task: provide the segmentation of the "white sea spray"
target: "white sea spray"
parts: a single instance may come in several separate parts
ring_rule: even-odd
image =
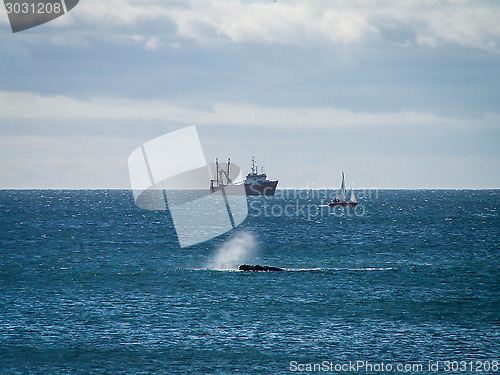
[[[257,242],[253,234],[246,232],[240,232],[217,249],[207,264],[207,268],[218,270],[226,270],[237,269],[240,264],[250,261],[255,255],[257,251]]]

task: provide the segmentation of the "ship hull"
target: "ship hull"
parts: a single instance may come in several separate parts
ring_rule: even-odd
[[[328,205],[328,206],[332,207],[337,206],[345,207],[346,206],[355,206],[359,203],[357,202],[333,202]]]
[[[245,189],[243,185],[244,184],[238,184],[234,185],[220,185],[215,187],[211,187],[210,190],[211,193],[222,191],[227,195],[246,195]]]
[[[259,182],[247,183],[242,184],[228,185],[212,187],[210,192],[212,193],[223,190],[226,195],[239,195],[262,196],[274,196],[278,181],[263,181]]]
[[[246,195],[259,196],[270,196],[274,195],[278,182],[279,181],[260,181],[262,182],[244,183]]]

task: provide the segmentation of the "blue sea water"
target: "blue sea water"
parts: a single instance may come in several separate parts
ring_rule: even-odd
[[[108,190],[66,191],[44,190],[2,190],[0,194],[0,374],[146,374],[150,373],[237,374],[284,374],[322,370],[315,373],[480,373],[500,373],[498,366],[500,359],[500,190],[372,191],[362,196],[357,209],[318,210],[325,198],[310,191],[282,191],[272,198],[249,198],[249,215],[240,227],[222,236],[188,248],[179,248],[171,218],[163,211],[145,211],[135,207],[131,191]],[[221,255],[228,263],[248,262],[287,268],[285,272],[246,273],[215,266]],[[381,365],[414,364],[420,367],[381,370]],[[361,360],[367,367],[344,367]]]

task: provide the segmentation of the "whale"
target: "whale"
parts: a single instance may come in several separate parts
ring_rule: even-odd
[[[243,264],[238,267],[238,270],[243,271],[265,271],[263,272],[270,271],[285,271],[284,269],[276,267],[270,266],[253,265]]]

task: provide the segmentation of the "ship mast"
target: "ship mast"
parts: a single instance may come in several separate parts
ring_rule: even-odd
[[[216,158],[216,182],[218,187],[220,181],[219,178],[219,169],[218,158]]]

